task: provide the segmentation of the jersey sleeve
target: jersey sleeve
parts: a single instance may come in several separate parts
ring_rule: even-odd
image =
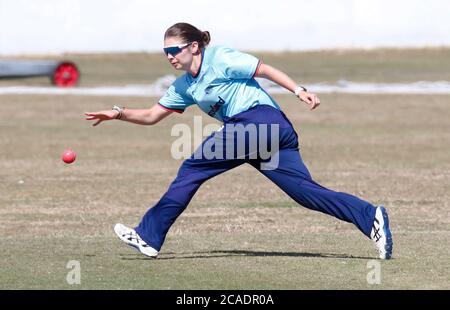
[[[223,47],[218,51],[217,56],[220,64],[221,70],[226,78],[233,79],[249,79],[253,78],[259,69],[260,61],[259,59],[252,55],[237,51],[231,48]]]
[[[186,108],[194,103],[193,99],[186,93],[187,87],[186,83],[184,80],[184,75],[175,81],[167,90],[165,94],[159,101],[159,105],[165,109],[171,111],[179,113],[183,113]]]

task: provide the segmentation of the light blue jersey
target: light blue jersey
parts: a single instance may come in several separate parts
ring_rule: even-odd
[[[189,73],[180,76],[169,88],[164,96],[160,99],[159,103],[167,109],[182,113],[188,106],[196,104],[207,114],[221,121],[258,105],[268,105],[280,110],[278,105],[260,86],[254,78],[254,76],[261,62],[255,57],[223,46],[205,48],[202,55],[202,63],[198,74],[195,78]]]

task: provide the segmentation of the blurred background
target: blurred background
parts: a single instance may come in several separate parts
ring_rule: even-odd
[[[0,86],[24,85],[35,86],[49,86],[48,79],[58,86],[118,86],[156,83],[153,91],[140,89],[126,90],[127,94],[159,96],[178,74],[169,67],[161,50],[165,30],[176,22],[185,21],[211,33],[213,45],[223,44],[255,54],[265,62],[279,67],[303,83],[316,83],[312,86],[319,92],[377,92],[381,89],[371,85],[353,85],[348,82],[431,82],[435,84],[415,85],[416,91],[450,92],[450,85],[436,82],[449,80],[450,22],[447,15],[450,10],[450,2],[442,0],[419,1],[323,0],[288,0],[279,2],[230,0],[225,3],[199,0],[192,1],[96,0],[50,0],[30,1],[0,0],[0,62],[0,77],[41,75],[45,78],[11,81],[7,78],[0,79]],[[19,60],[46,60],[54,63],[18,63]],[[409,84],[402,92],[414,90]],[[399,92],[391,87],[381,90]],[[69,61],[69,66],[62,66],[62,61]],[[317,83],[332,83],[328,87]],[[20,90],[7,90],[14,93]]]
[[[448,18],[450,2],[443,0],[420,1],[416,0],[373,1],[365,0],[288,0],[275,3],[268,1],[247,1],[231,0],[224,2],[197,0],[192,1],[98,0],[41,0],[37,1],[17,0],[0,0],[0,79],[0,86],[49,86],[49,81],[60,86],[98,86],[153,85],[153,89],[114,90],[138,96],[143,94],[159,96],[180,72],[172,71],[161,51],[164,31],[176,22],[185,21],[211,33],[213,46],[222,44],[253,53],[267,63],[277,66],[303,83],[310,83],[319,92],[379,92],[379,86],[352,84],[350,82],[369,83],[398,83],[433,82],[425,85],[408,85],[404,88],[381,88],[382,92],[428,91],[450,93],[450,85],[436,81],[449,81],[450,53],[450,22]],[[49,63],[17,63],[29,60],[52,61]],[[16,93],[24,90],[1,89],[0,92]],[[21,81],[9,80],[13,75],[22,77]],[[97,90],[99,94],[112,93],[112,90]],[[60,65],[69,60],[69,67]],[[32,75],[42,78],[26,79]],[[324,86],[316,83],[329,83]]]
[[[409,47],[450,46],[450,21],[448,17],[450,10],[450,3],[445,0],[422,1],[418,0],[315,0],[286,0],[277,2],[252,0],[248,1],[232,0],[224,1],[190,0],[174,0],[170,1],[156,0],[40,0],[36,1],[22,0],[0,0],[0,55],[49,54],[84,52],[160,52],[164,31],[175,22],[186,21],[211,32],[214,44],[224,44],[250,51],[268,51],[311,50],[341,48]]]

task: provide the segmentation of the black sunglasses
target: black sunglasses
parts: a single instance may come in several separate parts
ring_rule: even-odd
[[[166,55],[170,54],[173,56],[175,56],[181,52],[183,48],[184,48],[193,43],[191,42],[189,43],[173,46],[165,47],[163,48],[164,52]]]

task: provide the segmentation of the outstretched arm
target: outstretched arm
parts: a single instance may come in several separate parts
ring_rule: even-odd
[[[283,72],[273,67],[266,64],[262,63],[259,68],[257,72],[256,77],[260,77],[268,79],[294,93],[298,86],[298,84],[287,75]],[[309,106],[311,110],[315,108],[320,105],[320,101],[317,95],[302,90],[298,94],[299,99],[305,102]]]
[[[153,125],[157,123],[161,120],[169,115],[174,112],[165,109],[158,104],[157,104],[149,109],[124,109],[122,114],[120,120],[142,125]],[[115,110],[103,110],[105,111],[91,112],[85,112],[86,120],[93,120],[97,121],[92,126],[96,126],[104,121],[116,119],[119,115],[119,112]]]

